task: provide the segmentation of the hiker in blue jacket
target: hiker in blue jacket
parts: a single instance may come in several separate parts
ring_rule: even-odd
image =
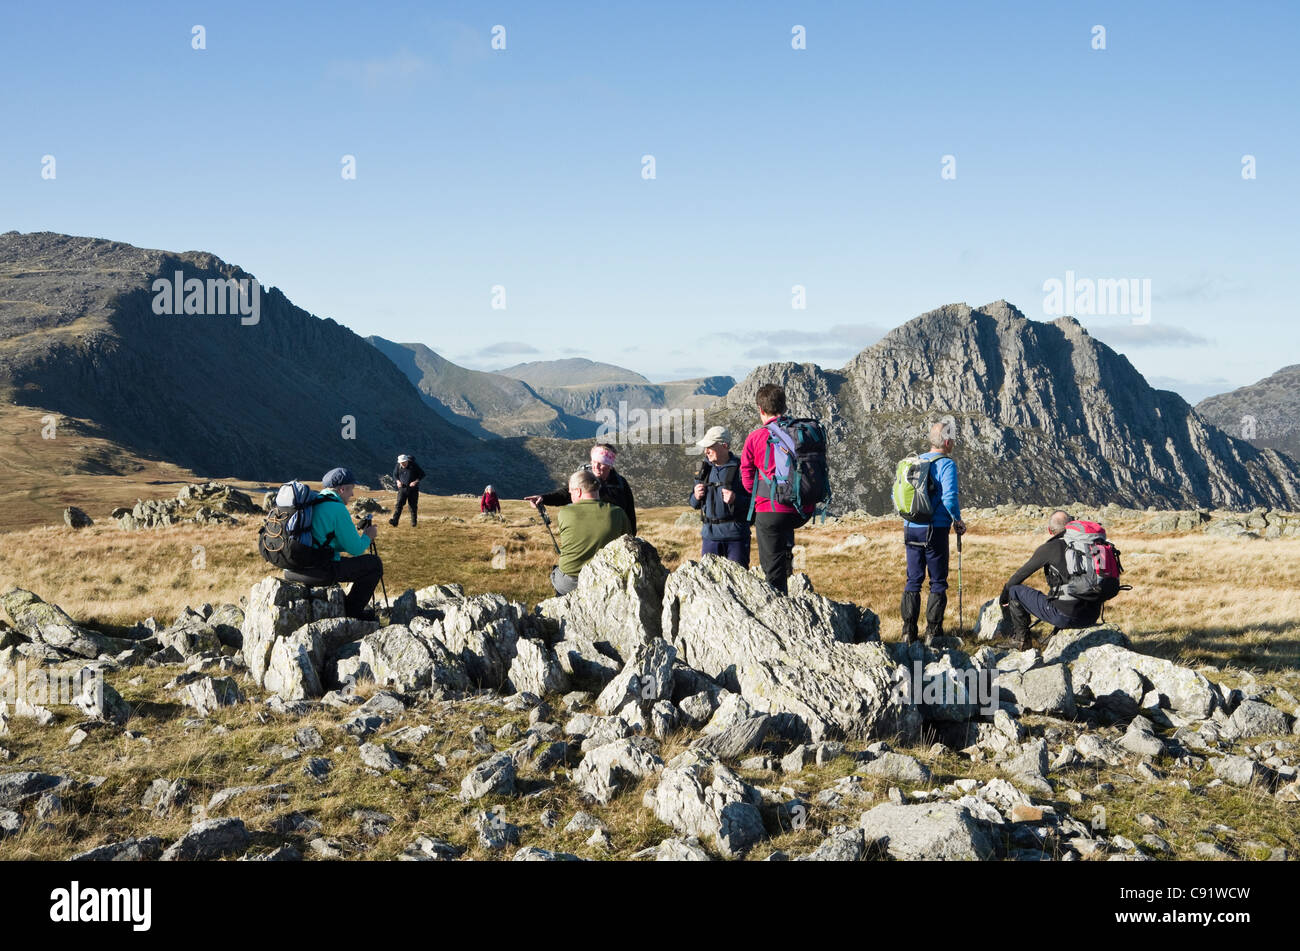
[[[921,460],[934,460],[930,470],[929,493],[933,514],[929,525],[904,521],[904,539],[906,551],[907,579],[900,606],[904,641],[909,643],[917,641],[922,581],[929,575],[929,593],[926,609],[926,643],[930,644],[943,633],[942,626],[947,600],[950,528],[962,535],[967,529],[960,512],[957,465],[949,456],[955,444],[953,423],[937,422],[930,429],[930,451],[919,455]]]
[[[731,433],[722,426],[712,426],[695,446],[706,454],[707,468],[702,464],[689,499],[690,506],[702,512],[702,555],[716,554],[748,568],[750,559],[750,530],[748,520],[750,497],[739,476],[740,459],[730,449]]]

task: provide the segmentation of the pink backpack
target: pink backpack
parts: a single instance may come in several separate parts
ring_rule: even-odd
[[[1068,576],[1058,589],[1057,598],[1061,600],[1107,601],[1130,586],[1121,585],[1119,580],[1123,570],[1120,561],[1120,552],[1107,539],[1104,527],[1096,522],[1078,520],[1067,523],[1062,538],[1066,547],[1066,562]]]

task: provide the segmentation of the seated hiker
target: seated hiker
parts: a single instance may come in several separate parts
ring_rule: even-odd
[[[348,508],[355,491],[355,478],[348,468],[335,468],[326,473],[322,480],[323,490],[319,495],[325,500],[315,506],[310,527],[314,544],[332,547],[335,551],[333,564],[320,568],[305,568],[286,573],[286,578],[309,584],[328,584],[351,582],[351,588],[345,597],[346,616],[354,618],[373,617],[366,609],[383,574],[382,562],[377,554],[368,553],[378,529],[372,524],[362,533],[358,532]],[[341,553],[352,556],[343,560]]]
[[[631,526],[623,509],[612,503],[598,499],[599,478],[586,468],[576,472],[570,477],[568,489],[571,503],[559,509],[555,516],[558,526],[559,562],[552,570],[550,578],[557,595],[567,594],[576,587],[580,571],[606,544],[623,535],[633,535]]]
[[[594,446],[590,452],[590,462],[582,468],[595,475],[598,481],[598,499],[614,504],[623,510],[629,521],[631,535],[636,535],[637,522],[632,490],[626,479],[614,469],[617,451],[613,445],[601,443]],[[547,494],[526,496],[525,500],[536,507],[540,505],[553,506],[565,506],[571,503],[570,494],[567,489],[560,489]]]
[[[419,483],[425,473],[409,454],[400,454],[392,477],[397,484],[397,502],[395,511],[389,522],[394,528],[398,525],[404,504],[409,504],[410,512],[410,523],[414,528],[417,524],[419,491]]]
[[[1068,513],[1058,510],[1050,516],[1047,526],[1049,540],[1039,546],[1028,561],[1011,576],[1001,593],[999,600],[1013,640],[1023,650],[1032,646],[1030,615],[1058,628],[1086,627],[1096,623],[1103,607],[1102,600],[1075,599],[1062,594],[1060,588],[1070,577],[1064,538],[1066,527],[1074,518]],[[1045,593],[1022,583],[1042,568],[1050,591]]]
[[[695,446],[706,454],[706,461],[701,463],[689,502],[692,507],[701,510],[702,555],[716,554],[748,568],[750,560],[750,530],[747,516],[751,497],[739,478],[740,459],[730,450],[731,433],[722,426],[712,426]]]
[[[492,485],[487,485],[483,494],[480,498],[480,514],[499,514],[501,509],[500,505],[500,501],[494,490]]]

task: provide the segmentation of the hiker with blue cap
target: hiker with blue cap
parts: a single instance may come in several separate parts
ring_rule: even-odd
[[[313,543],[334,549],[333,561],[321,568],[301,569],[295,572],[296,576],[313,575],[315,583],[336,583],[351,582],[351,588],[344,599],[347,617],[375,619],[367,608],[383,573],[382,562],[377,554],[369,553],[378,530],[372,524],[359,533],[353,522],[348,506],[355,492],[355,478],[350,468],[332,468],[322,479],[323,491],[319,494],[320,500],[314,507],[311,528]],[[345,553],[351,557],[345,559],[340,556]]]

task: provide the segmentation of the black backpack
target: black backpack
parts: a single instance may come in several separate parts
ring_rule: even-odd
[[[323,567],[333,563],[335,550],[327,543],[315,545],[311,531],[313,506],[334,499],[320,495],[300,482],[292,481],[281,486],[276,495],[276,503],[269,512],[259,532],[258,547],[264,559],[276,567],[288,570],[299,570]]]

